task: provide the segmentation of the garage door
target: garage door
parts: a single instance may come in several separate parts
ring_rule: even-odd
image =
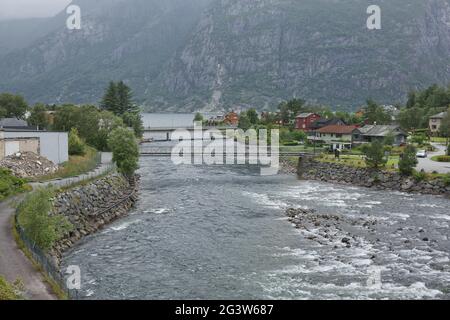
[[[20,142],[18,141],[6,141],[5,146],[5,156],[8,156],[16,153],[20,151]]]

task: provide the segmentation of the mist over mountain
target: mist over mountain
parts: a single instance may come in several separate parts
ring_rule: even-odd
[[[150,110],[171,111],[218,110],[249,106],[260,108],[272,108],[282,100],[298,96],[313,102],[347,109],[357,107],[370,97],[384,103],[403,102],[409,89],[421,88],[434,83],[450,84],[450,0],[387,0],[383,1],[351,0],[106,0],[95,1],[81,0],[76,2],[82,8],[82,29],[71,31],[65,28],[66,12],[38,23],[45,23],[46,28],[26,27],[18,22],[0,22],[0,40],[5,39],[5,28],[12,26],[19,36],[8,35],[10,40],[0,42],[0,90],[23,94],[30,102],[63,103],[97,103],[109,80],[125,80],[134,90],[136,101]],[[366,26],[367,6],[378,3],[382,10],[382,30],[368,30]],[[13,43],[11,38],[23,39]]]

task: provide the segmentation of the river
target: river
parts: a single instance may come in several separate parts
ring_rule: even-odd
[[[96,235],[87,238],[65,256],[64,265],[79,265],[82,273],[82,296],[86,299],[388,299],[450,299],[450,245],[449,240],[450,200],[438,197],[379,191],[356,187],[297,180],[293,175],[261,176],[257,166],[174,166],[168,158],[144,158],[140,160],[141,192],[138,204],[128,217],[116,222]],[[295,228],[287,219],[285,212],[290,207],[315,209],[319,214],[340,216],[346,221],[337,229],[330,228],[331,237],[324,243],[311,240],[323,232],[322,226],[306,231]],[[351,247],[345,246],[340,239],[353,235]],[[372,277],[379,279],[373,283],[367,281]]]

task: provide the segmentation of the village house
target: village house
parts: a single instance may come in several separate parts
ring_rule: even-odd
[[[313,124],[317,121],[321,119],[321,116],[315,113],[300,113],[296,118],[295,128],[298,130],[306,132],[310,131]]]
[[[394,145],[401,145],[407,142],[407,138],[408,136],[406,132],[401,129],[399,125],[367,125],[359,129],[361,134],[361,135],[357,142],[362,143],[370,143],[376,140],[382,141],[391,134],[394,139]]]
[[[440,113],[435,115],[429,118],[429,128],[432,135],[439,135],[439,132],[441,125],[442,120],[446,117],[447,113],[448,112],[442,112]]]
[[[313,136],[309,136],[308,140],[322,143],[330,147],[331,150],[340,150],[351,149],[353,145],[355,140],[359,140],[361,134],[358,127],[353,125],[331,125],[318,129]]]
[[[224,120],[225,121],[223,121],[225,125],[236,126],[239,124],[239,115],[234,111],[232,111],[225,115]]]
[[[319,120],[318,120],[311,125],[310,130],[312,131],[316,131],[324,127],[334,125],[340,125],[344,126],[348,124],[347,123],[341,119],[337,118],[333,118],[329,119],[324,118]]]

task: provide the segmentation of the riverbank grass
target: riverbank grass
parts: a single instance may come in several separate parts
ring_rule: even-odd
[[[16,282],[12,284],[7,281],[3,276],[0,276],[0,301],[9,300],[22,300],[23,298],[20,293],[22,289],[22,285],[20,281],[16,281]]]
[[[86,145],[84,155],[74,155],[69,157],[69,161],[63,164],[57,172],[53,174],[39,177],[40,178],[30,179],[30,182],[39,182],[57,179],[61,179],[73,177],[89,172],[95,169],[101,162],[101,154],[95,149]]]

